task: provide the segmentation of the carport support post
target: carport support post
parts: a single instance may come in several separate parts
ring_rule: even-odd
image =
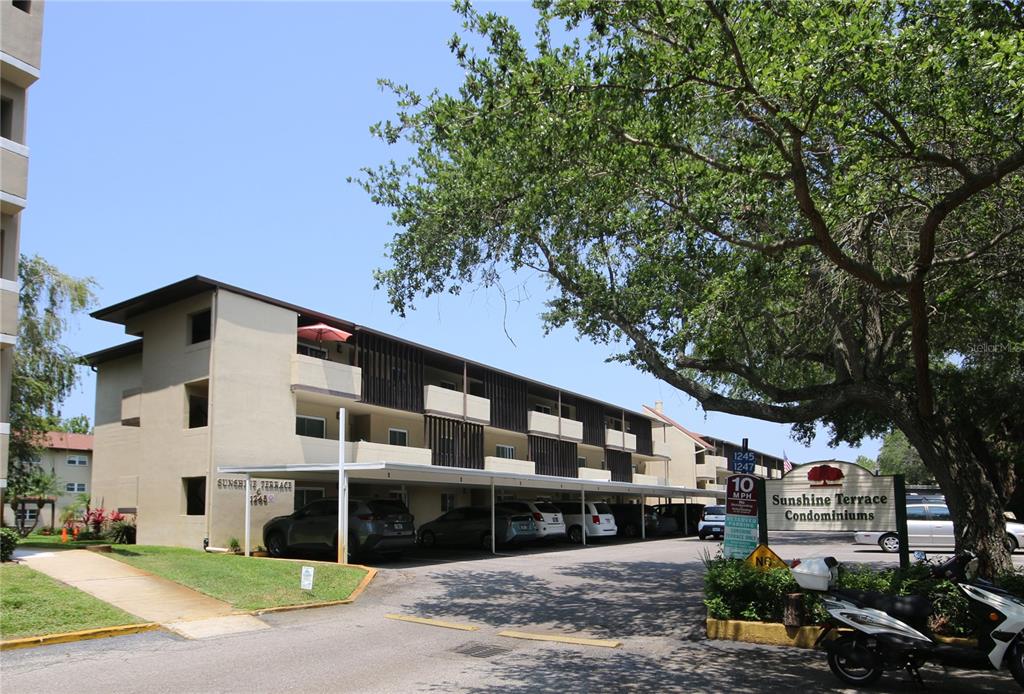
[[[893,487],[895,500],[897,532],[900,545],[899,554],[900,568],[904,570],[908,569],[910,564],[909,555],[909,541],[906,508],[906,502],[905,479],[903,475],[893,475]]]
[[[345,457],[345,438],[346,412],[345,408],[340,408],[338,413],[339,429],[339,466],[338,497],[337,560],[338,564],[348,564],[348,549],[347,545],[348,531],[348,499],[349,491]]]
[[[646,539],[646,519],[645,498],[642,494],[640,497],[640,511],[641,521],[640,525],[641,529],[641,535],[642,539]]]
[[[491,512],[491,549],[492,555],[496,553],[496,539],[495,535],[496,527],[495,490],[494,478],[492,476],[490,488]]]
[[[587,518],[585,502],[585,489],[581,486],[581,541],[583,546],[586,546],[586,538]]]
[[[244,520],[245,525],[244,532],[244,553],[246,557],[250,556],[251,530],[251,501],[252,487],[251,474],[246,472],[245,479],[245,497]]]

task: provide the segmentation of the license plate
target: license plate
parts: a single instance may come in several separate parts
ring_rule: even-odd
[[[529,530],[529,525],[524,523],[521,523],[516,526],[518,530]]]
[[[394,529],[399,530],[404,529],[404,524],[402,523],[394,523],[393,526]]]

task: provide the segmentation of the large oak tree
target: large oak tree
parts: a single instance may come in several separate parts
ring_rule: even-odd
[[[1018,3],[909,0],[905,2],[578,2],[538,3],[541,18],[530,47],[508,19],[460,5],[467,30],[450,44],[465,77],[457,93],[422,96],[394,82],[399,115],[374,129],[385,141],[412,146],[409,158],[366,170],[361,182],[377,203],[391,208],[398,230],[390,250],[392,264],[378,275],[397,311],[407,310],[417,296],[499,281],[505,273],[531,267],[551,279],[548,324],[570,325],[589,339],[627,345],[620,357],[694,397],[707,409],[789,424],[804,439],[823,423],[836,441],[855,441],[894,428],[904,433],[945,492],[955,519],[958,546],[980,552],[989,571],[1007,568],[1002,509],[1013,488],[1024,432],[1024,11]]]

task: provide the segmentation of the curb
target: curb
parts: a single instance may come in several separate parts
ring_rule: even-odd
[[[819,626],[788,627],[780,623],[769,623],[734,620],[721,620],[708,617],[706,621],[707,635],[708,639],[729,640],[766,645],[783,646],[812,649],[824,628]],[[935,635],[935,640],[947,644],[976,647],[977,643],[976,639]]]
[[[37,636],[0,641],[0,651],[12,650],[47,645],[135,634],[158,630],[162,627],[156,623],[141,623],[125,625]]]
[[[318,608],[331,606],[352,604],[363,592],[379,571],[375,568],[362,565],[349,564],[347,565],[365,570],[366,574],[348,598],[340,600],[262,608],[246,613],[255,616],[274,613]]]

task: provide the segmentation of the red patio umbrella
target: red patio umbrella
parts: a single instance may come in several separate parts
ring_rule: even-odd
[[[298,337],[307,340],[315,340],[319,343],[323,341],[328,341],[345,342],[351,337],[351,333],[328,325],[323,323],[319,323],[309,326],[299,327],[297,333]]]

